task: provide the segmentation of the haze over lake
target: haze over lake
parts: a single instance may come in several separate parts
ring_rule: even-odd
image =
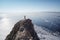
[[[60,12],[35,12],[31,13],[27,14],[29,13],[12,13],[14,14],[10,13],[0,13],[0,39],[3,40],[4,40],[7,35],[8,33],[9,35],[9,33],[12,29],[15,23],[19,21],[25,19],[22,17],[26,16],[26,17],[31,19],[34,24],[39,26],[44,27],[54,32],[58,31],[59,33],[60,31]]]

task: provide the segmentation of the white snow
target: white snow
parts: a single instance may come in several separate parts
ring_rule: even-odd
[[[49,32],[43,29],[43,28],[36,25],[34,27],[36,32],[37,32],[38,37],[39,35],[40,40],[60,40],[60,36],[56,36],[52,35],[53,34]]]

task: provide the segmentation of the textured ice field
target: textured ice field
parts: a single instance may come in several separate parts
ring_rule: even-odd
[[[45,30],[41,27],[39,27],[35,25],[34,27],[36,32],[37,32],[38,36],[39,36],[40,40],[60,40],[60,36],[56,36],[52,35],[53,34]]]

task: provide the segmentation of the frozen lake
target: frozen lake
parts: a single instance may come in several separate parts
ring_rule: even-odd
[[[33,23],[40,26],[44,27],[56,32],[56,31],[60,32],[60,13],[58,12],[59,13],[55,12],[57,13],[52,13],[48,12],[50,13],[0,13],[0,40],[4,40],[6,37],[8,33],[9,35],[9,33],[12,29],[15,23],[24,18],[23,17],[24,15],[28,16],[26,17],[32,19]]]

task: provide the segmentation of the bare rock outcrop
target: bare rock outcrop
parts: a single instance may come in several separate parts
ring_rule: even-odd
[[[39,40],[38,36],[37,35],[37,34],[34,29],[34,25],[32,24],[32,20],[28,19],[24,19],[26,20],[21,20],[15,24],[12,30],[9,35],[8,34],[5,40]]]

